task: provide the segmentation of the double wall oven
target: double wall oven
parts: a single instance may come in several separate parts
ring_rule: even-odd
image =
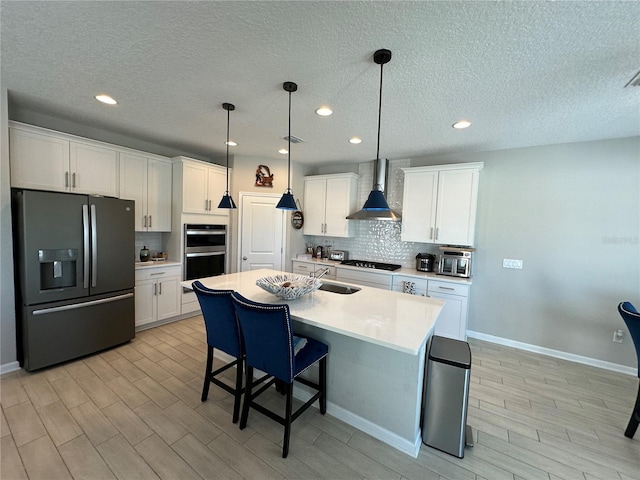
[[[226,225],[184,224],[184,280],[190,280],[224,274],[226,263]]]

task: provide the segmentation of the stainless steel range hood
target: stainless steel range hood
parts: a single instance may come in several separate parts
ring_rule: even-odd
[[[401,221],[401,214],[391,209],[385,210],[366,210],[362,209],[346,217],[347,219],[354,220],[373,220],[396,221]],[[381,192],[386,199],[385,187],[388,167],[387,159],[378,159],[375,164],[373,189],[370,195]]]

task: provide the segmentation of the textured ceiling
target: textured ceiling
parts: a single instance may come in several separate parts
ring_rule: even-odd
[[[288,95],[281,87],[284,80],[298,83],[299,90],[292,95],[292,134],[306,141],[292,147],[292,160],[304,163],[360,162],[375,158],[378,96],[380,68],[371,61],[374,50],[387,47],[394,53],[391,62],[385,65],[380,156],[395,159],[442,153],[489,150],[640,135],[640,87],[622,88],[640,69],[640,2],[537,2],[425,1],[415,2],[221,1],[188,2],[124,1],[38,2],[1,0],[1,83],[9,90],[10,110],[39,112],[211,158],[225,155],[226,111],[220,106],[224,101],[237,105],[231,116],[231,138],[239,143],[230,153],[282,159],[276,150],[286,146]],[[120,101],[114,108],[101,105],[92,97],[106,92]],[[329,118],[318,117],[313,110],[326,103],[335,111]],[[450,125],[462,117],[474,123],[468,130],[454,130]],[[357,147],[347,142],[355,134],[363,139]]]

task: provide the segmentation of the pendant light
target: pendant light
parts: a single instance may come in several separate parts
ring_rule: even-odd
[[[276,208],[286,210],[292,210],[294,211],[298,209],[296,205],[295,200],[290,187],[290,182],[291,170],[290,166],[291,152],[291,93],[297,91],[297,84],[293,82],[283,82],[283,89],[289,93],[289,111],[288,116],[289,120],[288,135],[288,181],[287,188],[277,205]]]
[[[390,209],[383,192],[384,185],[386,174],[386,159],[380,159],[380,138],[383,76],[383,66],[391,60],[391,51],[387,49],[380,49],[375,52],[373,58],[374,62],[380,66],[380,76],[379,99],[378,120],[377,143],[376,158],[374,168],[374,185],[362,209],[346,218],[356,220],[386,220],[397,221],[401,220],[401,215]]]
[[[223,103],[222,106],[227,112],[227,125],[226,148],[226,190],[217,208],[232,209],[237,208],[235,203],[232,198],[229,192],[229,133],[230,115],[230,111],[235,110],[235,105],[228,103]]]

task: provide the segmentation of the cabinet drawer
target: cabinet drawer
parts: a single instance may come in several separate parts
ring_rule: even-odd
[[[437,293],[455,295],[467,297],[469,293],[469,285],[458,284],[454,283],[438,281],[428,280],[428,293]]]
[[[322,276],[322,278],[332,279],[336,279],[336,267],[332,265],[319,264],[315,263],[315,264],[297,261],[293,261],[292,273],[296,274],[305,275],[309,275],[313,272],[320,269],[326,268],[330,269],[328,273]]]
[[[175,266],[155,267],[145,267],[139,268],[135,270],[135,281],[164,278],[162,277],[176,276],[181,277],[182,272],[180,264]]]
[[[337,268],[337,280],[347,283],[355,283],[361,285],[369,286],[388,290],[392,290],[392,275],[379,273],[371,273],[349,268]]]

